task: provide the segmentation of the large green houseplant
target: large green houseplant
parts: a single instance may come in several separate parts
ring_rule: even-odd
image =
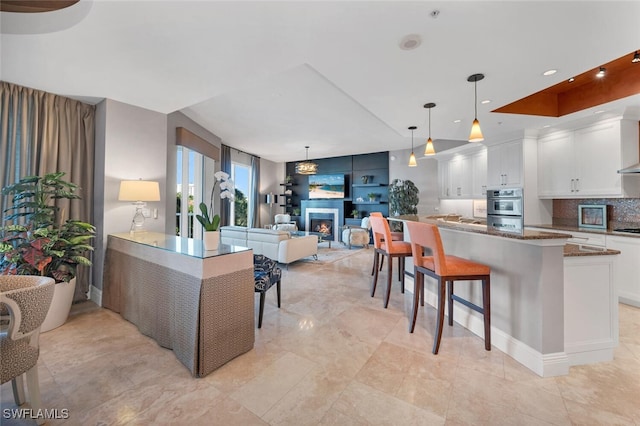
[[[53,204],[54,199],[74,199],[81,198],[75,193],[79,186],[61,179],[65,173],[60,172],[43,175],[24,177],[17,182],[2,189],[2,195],[11,197],[12,202],[3,212],[3,224],[0,228],[0,275],[40,275],[54,278],[57,283],[72,283],[71,290],[63,290],[67,293],[71,292],[71,301],[64,300],[64,306],[68,305],[62,321],[66,320],[71,304],[77,269],[79,265],[91,266],[91,262],[86,254],[94,249],[89,242],[95,235],[95,226],[85,222],[61,217],[58,207]],[[57,285],[52,308],[57,299],[58,287]],[[43,330],[48,328],[43,324]]]
[[[417,205],[419,202],[419,190],[411,180],[394,179],[389,186],[389,193],[390,215],[394,216],[405,215],[417,215]],[[394,230],[400,230],[401,224],[394,221]]]

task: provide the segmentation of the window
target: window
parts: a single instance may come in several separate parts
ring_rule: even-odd
[[[235,202],[231,204],[231,217],[232,225],[241,226],[248,226],[248,218],[250,203],[250,178],[251,174],[249,166],[242,164],[233,162],[231,177],[233,179],[235,186]]]

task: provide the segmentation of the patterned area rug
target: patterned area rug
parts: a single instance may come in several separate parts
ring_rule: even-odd
[[[310,257],[301,260],[298,262],[309,262],[325,264],[332,263],[361,252],[365,248],[354,246],[350,249],[340,243],[332,242],[331,248],[328,248],[327,243],[321,243],[318,248],[318,259],[317,261]],[[368,250],[372,250],[371,246]]]

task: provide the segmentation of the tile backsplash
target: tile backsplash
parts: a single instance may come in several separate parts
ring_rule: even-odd
[[[605,199],[553,199],[553,224],[564,226],[578,226],[578,205],[583,204],[587,204],[600,205],[605,204],[611,206],[611,215],[609,219],[609,228],[630,227],[640,227],[640,198],[609,198]]]

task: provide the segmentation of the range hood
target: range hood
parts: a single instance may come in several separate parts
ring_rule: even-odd
[[[617,171],[620,174],[639,174],[640,172],[640,162],[639,162],[629,166]],[[638,128],[639,144],[639,150],[640,148],[640,121],[638,124],[639,130]]]
[[[640,163],[637,163],[633,165],[617,171],[620,174],[631,174],[640,173]]]

